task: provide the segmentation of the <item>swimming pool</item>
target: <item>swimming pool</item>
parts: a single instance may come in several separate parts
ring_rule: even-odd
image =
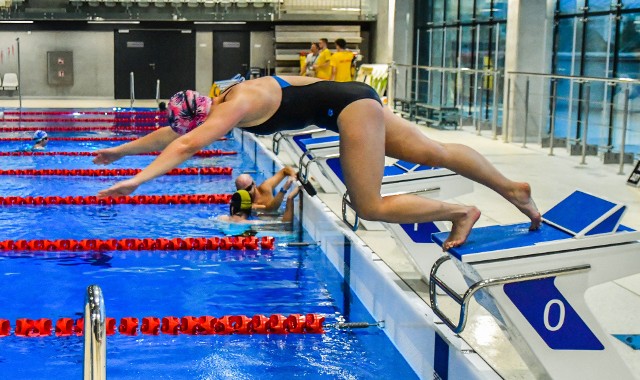
[[[104,292],[107,316],[118,319],[126,317],[203,316],[316,313],[326,316],[326,334],[214,335],[114,335],[107,338],[107,375],[111,378],[188,378],[223,379],[314,378],[341,379],[416,378],[414,372],[379,328],[345,331],[330,327],[338,320],[375,322],[317,246],[303,247],[286,246],[298,238],[298,232],[276,232],[275,250],[216,251],[0,252],[0,318],[8,319],[14,327],[17,318],[78,318],[82,316],[85,286],[98,283]],[[227,212],[227,205],[199,204],[195,205],[30,205],[0,206],[0,239],[99,239],[222,236],[213,218]],[[78,336],[25,338],[12,335],[0,338],[0,373],[3,378],[78,378],[82,374],[83,340]],[[116,181],[114,177],[2,176],[0,180],[0,196],[95,195],[97,191]],[[233,175],[202,176],[164,176],[141,187],[136,194],[180,194],[229,193],[233,191]],[[237,150],[239,155],[190,159],[184,167],[231,166],[235,173],[255,171],[256,181],[272,174],[256,167],[257,151],[243,152],[241,142],[231,139],[213,143],[210,149]],[[2,169],[74,169],[97,168],[88,157],[60,156],[2,157]],[[48,151],[88,151],[121,143],[106,141],[58,141],[51,139]],[[114,164],[113,168],[137,168],[145,166],[153,156],[126,157]],[[78,133],[60,132],[59,136],[130,136],[120,132]],[[16,150],[25,142],[0,141],[0,151]],[[28,132],[2,132],[0,137],[30,136]]]

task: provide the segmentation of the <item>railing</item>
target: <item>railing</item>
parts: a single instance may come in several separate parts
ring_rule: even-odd
[[[503,137],[507,141],[521,141],[524,147],[533,138],[535,142],[549,148],[549,154],[554,156],[554,149],[560,146],[566,147],[572,155],[580,156],[580,164],[586,164],[586,156],[600,155],[604,163],[618,163],[619,173],[623,175],[625,163],[633,163],[634,154],[627,151],[627,146],[640,146],[639,107],[634,100],[640,93],[640,79],[583,77],[522,72],[508,72],[507,77],[507,103],[511,116],[506,118],[505,128],[507,132]]]
[[[599,155],[605,164],[620,164],[619,173],[624,175],[624,165],[633,163],[634,157],[639,151],[629,152],[630,148],[640,148],[640,104],[634,100],[640,98],[640,80],[621,78],[605,78],[579,77],[520,72],[509,72],[506,76],[501,71],[394,64],[391,70],[389,97],[389,105],[406,118],[438,128],[472,128],[478,135],[489,129],[494,140],[501,135],[504,142],[519,142],[524,147],[533,142],[549,148],[549,154],[554,155],[554,149],[560,146],[567,148],[571,155],[580,156],[580,164],[587,164],[586,156]]]
[[[484,130],[490,130],[494,139],[501,133],[502,91],[503,72],[494,70],[480,70],[464,68],[451,68],[427,66],[394,64],[391,73],[389,93],[393,96],[389,99],[389,104],[393,107],[402,107],[403,114],[411,119],[436,127],[450,127],[457,128],[472,127],[479,135]]]
[[[84,312],[84,357],[83,380],[102,380],[106,379],[106,334],[105,319],[106,317],[103,297],[101,289],[98,285],[91,285],[87,289]]]

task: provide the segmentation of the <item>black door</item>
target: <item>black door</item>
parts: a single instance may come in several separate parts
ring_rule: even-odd
[[[250,57],[250,32],[223,31],[225,32],[213,32],[213,80],[217,81],[229,79],[238,73],[245,77],[249,71]]]
[[[129,30],[127,31],[115,31],[115,99],[130,99],[130,73],[134,72],[135,99],[155,99],[157,80],[160,80],[160,98],[167,99],[180,90],[195,88],[195,33],[178,30],[174,31]]]

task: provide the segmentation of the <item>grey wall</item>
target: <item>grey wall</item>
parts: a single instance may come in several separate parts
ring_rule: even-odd
[[[16,38],[20,38],[21,90],[23,97],[38,98],[69,98],[86,97],[114,99],[114,39],[112,31],[102,32],[48,32],[0,32],[0,50],[3,50],[3,59],[0,65],[0,75],[9,72],[17,72],[17,55],[7,57],[7,48],[16,47]],[[212,83],[212,44],[213,38],[211,32],[196,32],[196,89],[203,93],[208,93]],[[47,83],[47,51],[72,51],[74,63],[74,84],[70,86],[52,86]],[[264,45],[272,48],[272,38]]]
[[[20,43],[21,89],[23,96],[34,97],[99,97],[114,98],[114,70],[113,47],[114,41],[113,32],[0,32],[0,49],[4,50],[3,61],[0,65],[0,73],[17,72],[17,57],[6,57],[7,47],[15,46],[17,37]],[[73,51],[74,81],[73,86],[54,86],[48,85],[47,76],[47,51]]]
[[[267,32],[252,32],[250,39],[251,52],[250,65],[252,67],[258,67],[265,68],[268,66],[272,68],[275,67],[275,50],[274,46],[275,36],[275,31],[269,31]]]

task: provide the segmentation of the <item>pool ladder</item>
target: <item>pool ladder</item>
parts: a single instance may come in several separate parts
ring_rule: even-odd
[[[84,315],[84,355],[83,380],[102,380],[106,379],[106,333],[104,300],[101,288],[97,285],[90,285],[87,289],[85,300]]]

